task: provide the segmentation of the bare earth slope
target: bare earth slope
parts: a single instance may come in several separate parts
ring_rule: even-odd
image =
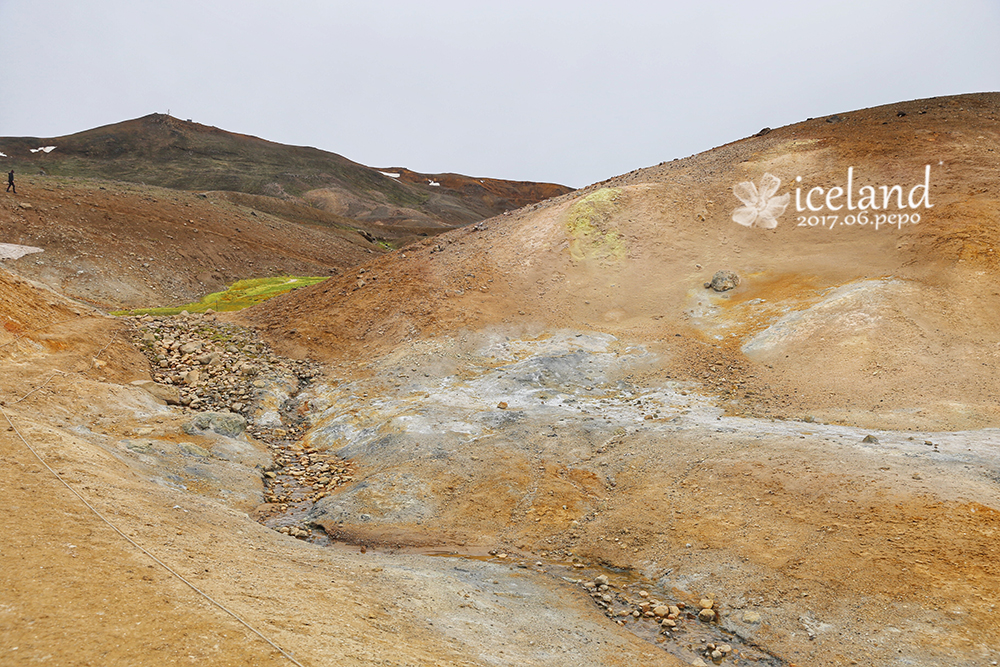
[[[216,193],[204,195],[117,182],[36,176],[18,177],[18,194],[0,199],[0,236],[3,242],[42,248],[44,252],[13,261],[8,266],[65,294],[104,308],[115,309],[187,303],[241,279],[274,275],[329,275],[354,266],[382,249],[352,229],[292,222],[284,215],[269,214],[235,203]]]
[[[994,602],[1000,593],[995,537],[1000,474],[998,293],[1000,95],[993,93],[907,102],[807,121],[622,177],[396,251],[342,276],[247,311],[241,319],[262,329],[278,349],[327,361],[335,378],[298,398],[310,421],[306,442],[355,461],[360,482],[305,509],[308,523],[341,540],[459,549],[495,547],[533,558],[581,559],[586,569],[608,565],[642,575],[658,595],[716,599],[720,627],[747,645],[765,647],[777,664],[987,664],[1000,658]],[[721,269],[740,275],[737,288],[720,292],[705,287]],[[664,646],[689,662],[685,639],[674,638]],[[627,626],[645,632],[642,617]]]
[[[452,559],[336,551],[311,545],[265,528],[246,514],[262,497],[261,461],[269,458],[265,445],[250,438],[188,433],[181,429],[191,416],[166,406],[131,381],[149,379],[149,366],[130,341],[127,323],[100,314],[0,270],[0,481],[6,508],[0,523],[6,537],[0,549],[0,664],[118,665],[285,665],[294,664],[246,626],[256,629],[303,665],[433,664],[438,665],[503,664],[678,664],[629,634],[621,635],[569,586],[489,563],[457,563]],[[240,616],[245,626],[218,605]],[[90,510],[86,501],[116,528]]]

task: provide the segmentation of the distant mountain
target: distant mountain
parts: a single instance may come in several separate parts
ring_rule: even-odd
[[[301,222],[354,226],[376,238],[398,243],[414,236],[428,236],[572,191],[561,185],[469,177],[455,174],[422,174],[401,168],[374,169],[336,154],[309,147],[289,146],[159,114],[151,115],[66,136],[50,138],[26,137],[0,139],[4,168],[56,176],[108,179],[192,191],[219,191],[233,193],[233,202]]]

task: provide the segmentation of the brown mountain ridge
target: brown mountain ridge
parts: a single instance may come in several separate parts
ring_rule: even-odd
[[[26,172],[62,176],[107,179],[188,191],[220,191],[270,197],[289,202],[303,203],[331,214],[330,222],[347,222],[392,241],[411,235],[429,235],[569,191],[565,186],[468,177],[455,174],[424,174],[398,169],[399,178],[384,175],[395,171],[372,169],[336,154],[309,147],[288,146],[161,114],[152,115],[61,137],[0,137],[0,150],[10,156],[4,163]],[[48,146],[56,146],[49,152],[36,150]]]

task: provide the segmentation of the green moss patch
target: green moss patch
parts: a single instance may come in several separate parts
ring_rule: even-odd
[[[237,311],[298,288],[324,281],[327,277],[278,276],[278,277],[246,279],[236,282],[226,290],[206,295],[200,301],[180,306],[148,308],[113,312],[114,315],[175,315],[185,310],[190,313],[207,311],[209,309],[216,311]]]

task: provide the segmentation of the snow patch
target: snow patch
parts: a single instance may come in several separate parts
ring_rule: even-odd
[[[40,152],[49,153],[53,150],[57,148],[56,146],[44,146],[36,149],[30,149],[30,153],[35,153]]]
[[[5,157],[9,157],[4,153],[0,152],[0,157],[7,158]]]
[[[0,243],[0,260],[9,259],[18,259],[26,255],[34,253],[43,252],[43,249],[35,247],[20,245]]]
[[[429,185],[432,186],[440,186],[440,183],[432,180],[429,180]]]
[[[400,178],[400,174],[398,173],[394,173],[384,172],[380,171],[379,173],[385,176],[392,178]]]

